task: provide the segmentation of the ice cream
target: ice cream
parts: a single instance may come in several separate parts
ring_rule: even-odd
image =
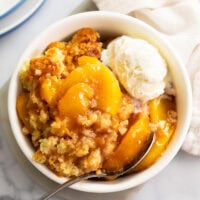
[[[120,82],[130,95],[134,97],[143,101],[147,101],[156,97],[164,93],[165,84],[164,79],[167,73],[167,67],[166,63],[156,48],[146,41],[141,39],[132,38],[128,36],[121,36],[110,42],[106,50],[104,50],[102,58],[103,62],[111,68],[118,78]]]

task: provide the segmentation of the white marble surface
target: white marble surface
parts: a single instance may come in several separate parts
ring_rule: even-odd
[[[70,14],[75,8],[75,12],[94,8],[91,3],[87,3],[86,7],[80,7],[83,2],[89,2],[89,0],[61,0],[57,1],[53,0],[47,0],[44,4],[37,13],[36,13],[27,21],[21,26],[15,30],[1,37],[0,38],[0,200],[9,200],[13,199],[18,200],[35,200],[52,188],[56,186],[56,184],[49,181],[30,165],[21,153],[16,144],[10,131],[7,118],[6,103],[7,82],[13,71],[17,61],[27,45],[35,36],[50,24]],[[119,200],[161,200],[196,200],[200,199],[200,158],[189,155],[181,151],[175,158],[162,172],[147,183],[136,193],[133,189],[117,193],[105,194],[90,194],[67,189],[54,200],[64,199],[71,200],[103,200],[101,199],[108,200],[112,199]]]

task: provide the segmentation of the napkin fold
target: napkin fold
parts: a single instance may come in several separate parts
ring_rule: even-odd
[[[183,145],[182,149],[191,154],[200,156],[200,88],[200,20],[200,0],[131,0],[93,0],[94,2],[100,10],[104,10],[118,12],[129,15],[133,17],[137,18],[145,22],[153,27],[159,31],[166,39],[170,41],[179,54],[179,55],[186,67],[190,78],[192,88],[193,96],[193,112],[191,124],[187,136]]]

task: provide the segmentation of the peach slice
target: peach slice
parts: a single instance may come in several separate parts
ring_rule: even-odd
[[[29,98],[29,97],[28,93],[22,93],[17,97],[16,110],[17,108],[17,113],[19,117],[19,118],[23,123],[26,127],[26,128],[30,129],[29,119],[28,114],[26,108]]]
[[[40,95],[42,99],[46,101],[49,105],[54,105],[56,103],[56,99],[59,88],[61,84],[61,80],[57,79],[57,77],[55,76],[51,76],[46,78],[41,81],[40,90]]]
[[[113,115],[115,115],[118,111],[120,106],[121,100],[121,92],[119,84],[113,73],[104,65],[97,59],[93,57],[85,56],[83,56],[78,59],[78,63],[80,67],[77,68],[69,74],[69,76],[64,80],[63,85],[63,92],[66,91],[72,86],[80,82],[88,83],[92,87],[93,87],[95,93],[94,97],[97,102],[97,108],[105,112],[107,112]]]
[[[40,89],[40,94],[43,100],[44,100],[51,105],[55,105],[59,99],[61,99],[70,88],[78,83],[85,83],[89,85],[93,88],[95,94],[94,97],[97,103],[97,108],[103,111],[114,115],[118,112],[121,102],[121,92],[119,84],[113,73],[104,65],[96,58],[87,56],[83,56],[78,59],[79,66],[69,74],[66,79],[57,80],[53,77],[50,77],[43,80]]]
[[[90,101],[93,97],[94,93],[93,89],[87,84],[85,83],[78,83],[73,86],[69,88],[63,97],[59,100],[58,105],[59,114],[64,115],[71,117],[77,117],[79,114],[84,115],[87,111],[89,107]]]
[[[176,111],[176,104],[174,100],[166,99],[158,97],[159,98],[154,99],[149,102],[150,118],[152,123],[158,123],[162,120],[167,120],[168,116],[167,116],[169,111]]]
[[[175,130],[176,126],[176,124],[169,120],[169,116],[168,115],[170,111],[174,112],[175,114],[176,108],[176,104],[174,100],[157,98],[152,100],[151,100],[149,104],[150,117],[150,121],[158,126],[156,133],[156,140],[152,148],[148,154],[135,170],[142,170],[148,167],[154,163],[161,155],[165,149],[169,142]]]
[[[150,131],[149,126],[149,117],[144,114],[139,114],[139,115],[135,122],[131,127],[123,138],[121,142],[118,146],[114,153],[104,162],[103,169],[104,169],[108,172],[119,171],[123,170],[124,167],[129,164],[136,158],[143,148],[145,143],[147,140],[149,136]]]

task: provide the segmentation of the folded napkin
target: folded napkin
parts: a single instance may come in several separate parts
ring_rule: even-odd
[[[184,143],[182,149],[194,155],[200,155],[200,88],[200,21],[200,0],[132,0],[93,0],[97,6],[101,10],[105,10],[117,12],[130,15],[143,21],[154,27],[156,29],[170,41],[179,54],[179,55],[186,67],[191,81],[193,96],[193,114],[191,123],[190,128]]]

